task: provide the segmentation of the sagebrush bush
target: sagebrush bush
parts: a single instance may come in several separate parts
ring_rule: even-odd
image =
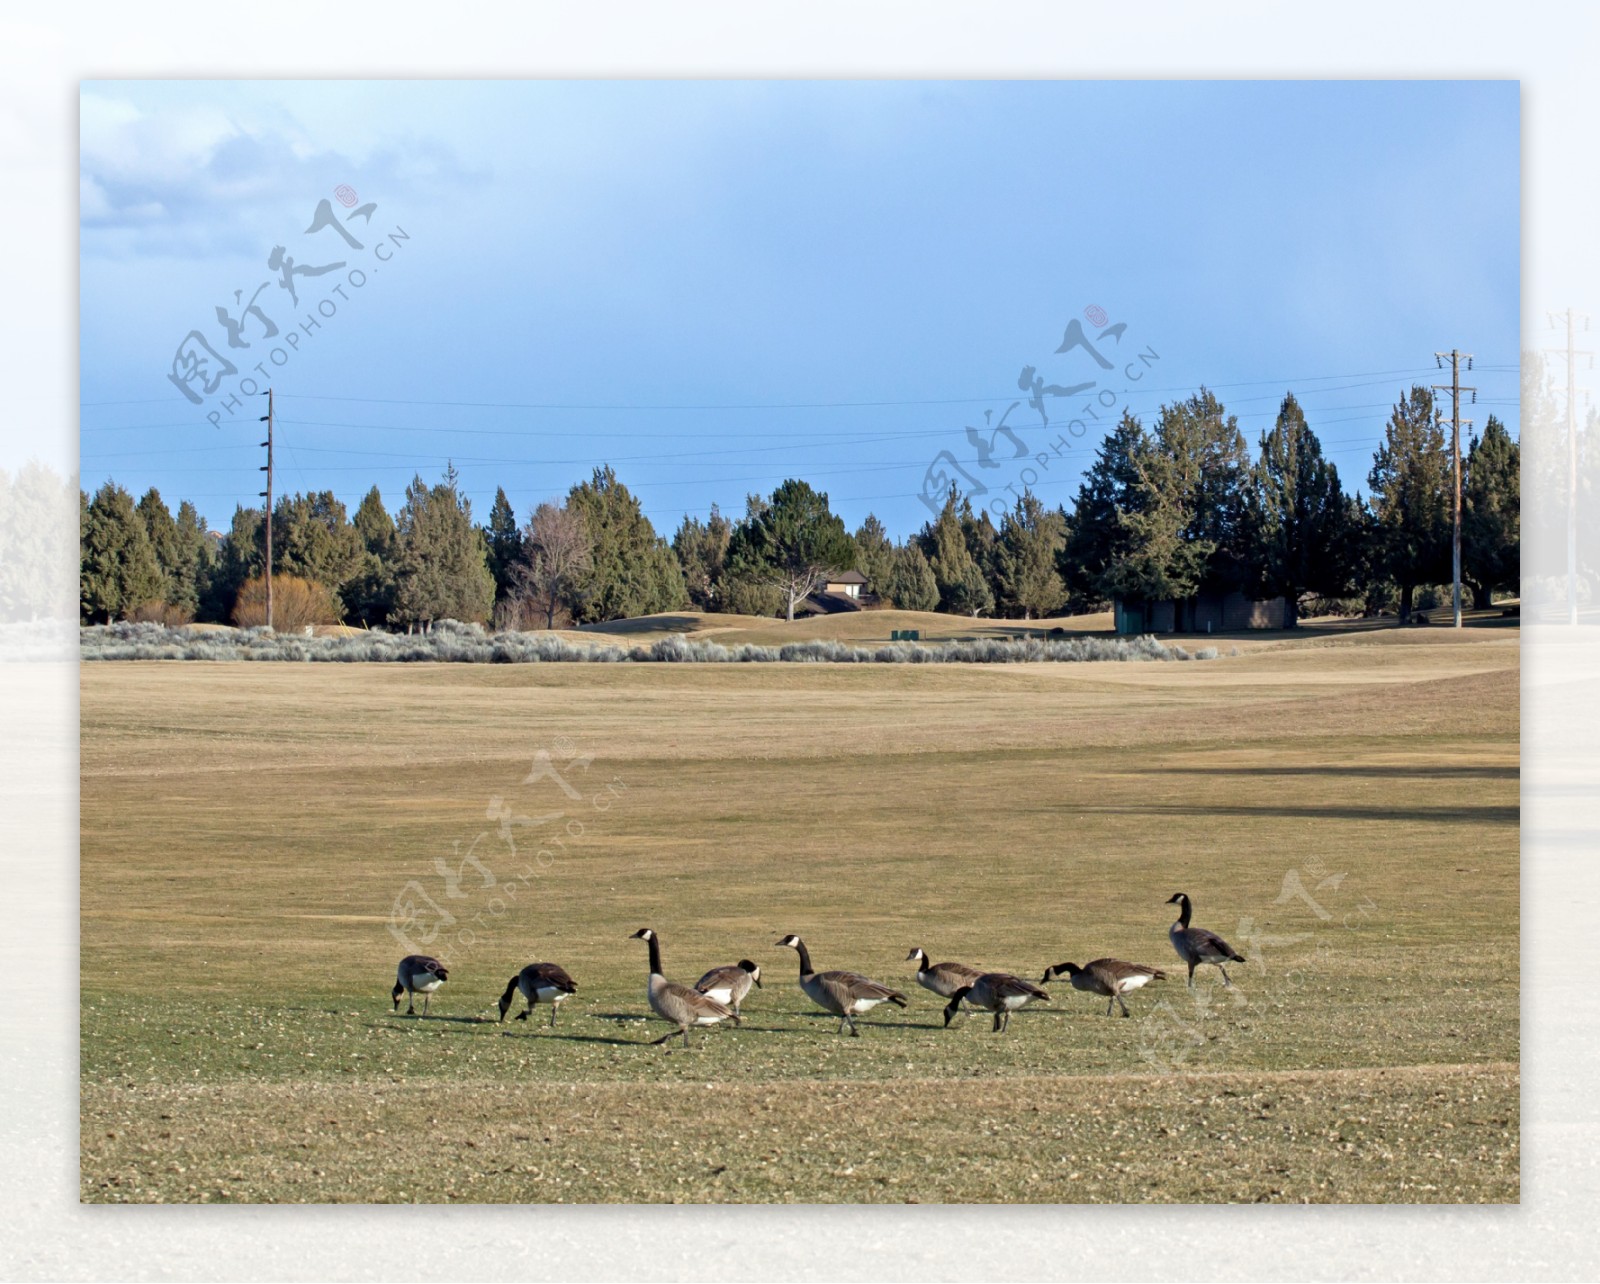
[[[1217,648],[1207,647],[1192,656],[1181,647],[1167,647],[1153,637],[1044,639],[985,639],[856,646],[834,640],[798,641],[775,647],[747,643],[728,648],[714,641],[673,635],[627,649],[613,645],[577,643],[545,633],[487,633],[480,625],[441,620],[422,633],[394,634],[375,630],[345,637],[311,637],[257,627],[198,631],[151,622],[93,626],[80,629],[80,650],[83,660],[173,659],[270,661],[490,663],[971,663],[976,664],[1103,661],[1161,661],[1218,658]]]

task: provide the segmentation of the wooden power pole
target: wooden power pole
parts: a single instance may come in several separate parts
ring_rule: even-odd
[[[266,624],[270,631],[274,626],[273,595],[273,484],[274,480],[273,463],[273,393],[270,387],[266,394],[268,401],[268,413],[260,419],[267,424],[267,440],[260,444],[267,450],[267,463],[259,469],[267,474],[265,491],[259,493],[266,501],[265,533],[266,539],[265,565],[266,569]]]
[[[1577,624],[1577,512],[1576,399],[1578,391],[1575,380],[1576,360],[1580,356],[1589,358],[1589,367],[1593,369],[1593,352],[1577,350],[1574,346],[1575,322],[1581,319],[1585,330],[1589,328],[1589,315],[1569,308],[1563,313],[1549,316],[1548,320],[1553,329],[1557,317],[1564,317],[1566,341],[1564,349],[1546,349],[1549,353],[1565,356],[1567,377],[1568,476],[1567,493],[1567,550],[1568,624]]]
[[[1459,383],[1460,361],[1465,358],[1469,372],[1472,367],[1472,356],[1453,349],[1448,353],[1436,352],[1436,362],[1442,369],[1442,359],[1448,355],[1452,363],[1452,381],[1450,385],[1433,385],[1434,390],[1451,392],[1452,399],[1453,519],[1452,552],[1453,576],[1453,627],[1460,629],[1462,625],[1461,581],[1461,505],[1462,501],[1460,431],[1462,424],[1472,425],[1472,420],[1462,420],[1460,416],[1460,397],[1463,392],[1470,392],[1475,403],[1477,390],[1473,387],[1464,387]]]

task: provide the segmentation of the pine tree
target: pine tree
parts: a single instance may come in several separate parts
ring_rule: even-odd
[[[1203,563],[1190,596],[1201,587],[1224,592],[1242,587],[1248,579],[1251,557],[1247,519],[1247,500],[1251,458],[1235,416],[1229,415],[1212,392],[1202,386],[1195,395],[1161,408],[1153,446],[1169,462],[1164,474],[1177,502],[1187,511],[1182,533],[1187,541],[1208,546]],[[1190,558],[1184,554],[1173,568],[1174,578],[1185,581]]]
[[[1377,568],[1394,580],[1400,591],[1400,619],[1403,624],[1410,619],[1416,586],[1446,581],[1451,575],[1451,504],[1452,466],[1441,425],[1435,420],[1432,395],[1428,389],[1418,384],[1394,406],[1368,478],[1374,517],[1374,552]]]
[[[397,535],[393,521],[384,507],[379,489],[375,485],[365,494],[351,522],[363,549],[360,570],[346,585],[342,596],[346,617],[369,627],[384,624],[394,608]]]
[[[1489,415],[1482,438],[1473,438],[1464,463],[1462,507],[1462,579],[1472,590],[1476,607],[1489,608],[1494,590],[1517,590],[1520,579],[1520,450],[1496,415]]]
[[[953,485],[937,520],[923,528],[916,539],[934,575],[939,595],[938,610],[952,614],[975,616],[994,610],[994,600],[985,575],[970,551],[962,508],[970,521],[971,509]]]
[[[458,472],[450,464],[441,483],[429,488],[418,475],[407,489],[407,499],[396,520],[399,548],[393,620],[408,624],[427,624],[444,619],[481,624],[487,621],[494,605],[494,582],[488,566],[487,549],[482,533],[472,522],[470,501],[460,493]]]
[[[1067,596],[1057,569],[1057,558],[1066,539],[1059,511],[1048,510],[1026,489],[1002,522],[994,552],[999,612],[1010,618],[1043,618],[1059,610]]]
[[[95,494],[83,516],[83,536],[80,554],[80,618],[88,622],[103,623],[128,617],[137,607],[161,600],[167,584],[147,530],[129,492],[109,480]]]
[[[505,601],[514,591],[514,576],[523,559],[523,534],[516,521],[512,506],[502,486],[498,487],[485,532],[489,556],[489,565],[496,584],[496,602]]]
[[[280,497],[274,512],[274,576],[280,573],[297,576],[322,586],[341,600],[350,584],[365,570],[365,550],[360,532],[348,521],[344,504],[328,491]]]
[[[162,572],[164,583],[158,598],[164,604],[178,605],[175,600],[182,592],[180,581],[181,574],[178,530],[176,522],[157,489],[152,486],[137,503],[136,510],[144,524],[152,548]]]
[[[895,549],[882,522],[874,514],[869,514],[853,537],[856,548],[856,566],[866,578],[868,591],[883,595],[894,563]]]
[[[1262,434],[1259,459],[1253,468],[1247,513],[1261,589],[1269,596],[1283,595],[1286,606],[1285,627],[1295,628],[1299,597],[1308,591],[1331,596],[1347,591],[1353,578],[1346,547],[1347,506],[1335,467],[1324,459],[1318,442],[1292,392],[1283,399],[1274,427]]]
[[[890,569],[883,595],[899,610],[931,612],[939,606],[939,588],[929,562],[916,543],[909,543],[894,550]]]
[[[713,504],[708,520],[702,523],[697,516],[685,515],[671,545],[680,565],[690,602],[704,612],[727,609],[723,601],[727,553],[733,525]]]
[[[566,505],[580,517],[592,544],[591,567],[579,587],[579,620],[592,621],[633,618],[682,608],[688,601],[683,575],[671,548],[658,535],[636,499],[608,465],[594,470],[591,480],[572,487]]]
[[[249,579],[264,574],[265,557],[264,518],[261,510],[236,506],[229,531],[223,536],[211,564],[205,587],[201,595],[199,617],[212,622],[225,622],[231,619],[238,591]]]
[[[788,479],[777,487],[765,505],[752,512],[733,530],[728,551],[728,566],[735,575],[773,585],[783,596],[787,619],[793,621],[796,606],[824,583],[827,573],[853,568],[856,549],[841,520],[830,511],[827,496],[800,480]]]
[[[1103,580],[1109,566],[1124,554],[1130,537],[1118,515],[1132,509],[1139,502],[1140,474],[1134,462],[1147,447],[1148,436],[1140,421],[1126,410],[1111,434],[1103,440],[1077,494],[1057,568],[1068,593],[1068,608],[1081,613],[1102,609],[1111,596]]]

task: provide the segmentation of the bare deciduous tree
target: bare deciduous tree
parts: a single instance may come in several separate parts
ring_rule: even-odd
[[[575,610],[580,586],[592,563],[592,543],[580,514],[554,501],[546,501],[538,506],[525,530],[523,553],[515,577],[518,594],[532,604],[544,617],[546,629],[554,629],[558,613]]]

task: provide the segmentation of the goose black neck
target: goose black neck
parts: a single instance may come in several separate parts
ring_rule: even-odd
[[[802,977],[809,974],[813,971],[808,949],[803,941],[797,938],[796,947],[799,958],[799,970]]]
[[[651,974],[664,976],[661,959],[658,936],[652,934],[647,941],[649,952],[649,965]]]
[[[1187,895],[1180,896],[1180,912],[1179,921],[1181,926],[1186,928],[1190,925],[1192,910],[1190,899]]]
[[[509,1005],[518,986],[519,982],[519,976],[513,976],[508,983],[506,989],[501,997],[500,1002],[502,1009]]]

